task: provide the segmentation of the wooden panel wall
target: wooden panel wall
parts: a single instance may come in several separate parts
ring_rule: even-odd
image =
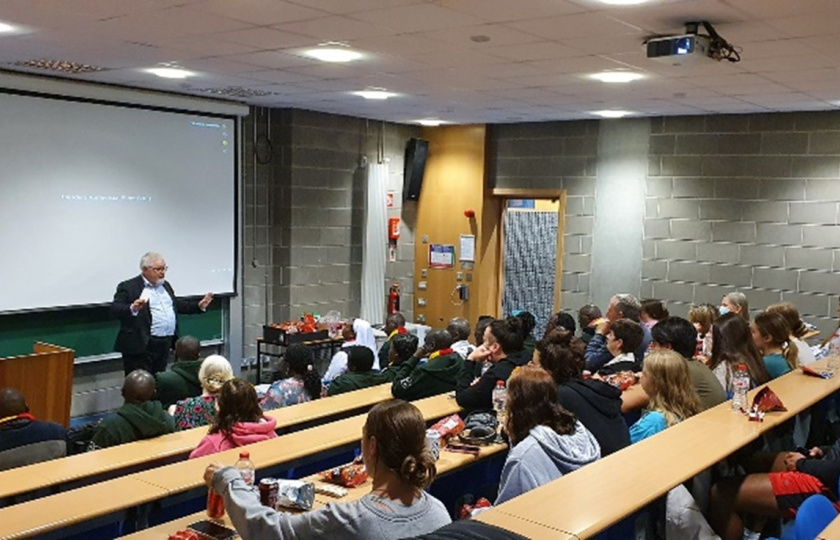
[[[36,419],[55,422],[69,428],[70,410],[72,391],[74,359],[75,355],[73,350],[37,342],[34,346],[34,354],[0,359],[0,388],[11,387],[23,392],[32,413]]]
[[[484,290],[484,273],[478,273],[484,239],[479,229],[483,219],[485,196],[484,167],[485,159],[485,127],[481,125],[467,126],[446,126],[423,129],[423,138],[429,140],[429,152],[421,195],[418,202],[417,227],[415,234],[415,270],[414,305],[415,320],[420,313],[425,316],[426,323],[434,328],[444,328],[450,318],[458,316],[467,318],[472,324],[482,312],[479,308]],[[456,246],[455,269],[431,269],[428,265],[429,244],[451,244]],[[459,238],[462,233],[476,235],[476,262],[473,269],[465,269],[460,262]],[[452,296],[459,302],[453,290],[460,282],[469,286],[470,298],[461,305],[453,305]],[[473,219],[465,217],[464,210],[472,209],[476,215]],[[425,280],[427,289],[421,291],[419,284]],[[421,298],[426,298],[426,306],[418,305]],[[457,281],[457,273],[462,273],[463,280]],[[467,282],[467,274],[471,274],[472,280]],[[422,277],[425,269],[427,277]]]

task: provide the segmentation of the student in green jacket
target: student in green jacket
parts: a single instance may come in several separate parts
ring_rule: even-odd
[[[397,398],[405,400],[414,400],[453,391],[456,387],[457,376],[463,365],[463,357],[451,348],[452,337],[447,330],[434,330],[427,335],[423,346],[410,358],[398,366],[394,373],[394,381],[392,385],[392,394]]]
[[[175,360],[169,370],[155,374],[157,397],[165,409],[180,400],[200,395],[203,391],[198,375],[202,361],[199,359],[200,349],[200,344],[198,339],[192,336],[185,336],[178,339],[175,345]]]
[[[175,431],[175,421],[163,408],[159,401],[152,401],[155,394],[155,379],[149,372],[142,370],[134,370],[126,376],[122,390],[122,394],[125,401],[124,405],[112,414],[101,421],[92,438],[89,449],[103,448],[154,437]]]
[[[353,346],[345,349],[348,356],[348,372],[333,379],[329,386],[327,395],[330,396],[365,388],[388,382],[387,377],[383,374],[372,370],[375,358],[373,352],[370,348],[362,346]]]

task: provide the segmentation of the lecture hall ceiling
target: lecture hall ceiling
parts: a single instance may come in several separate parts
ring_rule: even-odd
[[[0,35],[0,69],[45,74],[53,72],[24,64],[33,60],[58,60],[102,70],[61,75],[68,78],[206,96],[219,92],[243,94],[238,100],[259,106],[294,107],[401,122],[433,117],[456,123],[489,122],[493,123],[590,118],[594,110],[625,109],[642,116],[832,109],[840,99],[840,49],[836,36],[840,23],[840,0],[652,0],[642,5],[614,6],[591,0],[0,0],[0,20],[14,29]],[[690,19],[712,21],[720,35],[743,51],[741,63],[702,61],[678,68],[646,59],[641,42],[652,34],[679,33]],[[325,63],[305,56],[302,51],[337,41],[364,55],[352,63]],[[600,71],[632,71],[644,77],[629,84],[605,84],[586,77]],[[183,80],[161,79],[143,70],[163,65],[181,67],[195,75]],[[350,92],[379,87],[398,95],[384,101],[365,100]]]

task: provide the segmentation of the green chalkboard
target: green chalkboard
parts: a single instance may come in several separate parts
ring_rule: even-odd
[[[92,307],[16,314],[0,315],[0,357],[4,357],[31,353],[34,341],[39,341],[74,349],[76,358],[111,353],[120,323],[109,315],[109,306]],[[223,338],[223,303],[227,303],[227,298],[217,298],[203,314],[178,317],[180,335],[193,335],[203,341]]]

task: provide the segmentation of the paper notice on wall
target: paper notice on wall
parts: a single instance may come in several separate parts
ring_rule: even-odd
[[[439,269],[454,268],[455,258],[455,245],[449,245],[429,244],[429,267]]]
[[[462,235],[460,237],[460,262],[475,262],[475,235]]]

